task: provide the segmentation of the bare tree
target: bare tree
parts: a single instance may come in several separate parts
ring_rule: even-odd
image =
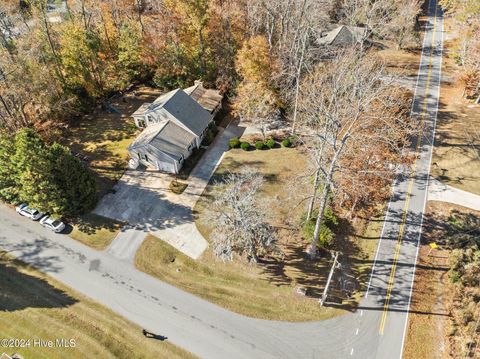
[[[227,174],[221,184],[216,185],[221,192],[214,202],[211,217],[214,228],[212,234],[215,255],[225,261],[231,261],[235,252],[253,262],[257,262],[260,255],[276,251],[276,238],[273,229],[266,220],[265,210],[258,200],[258,193],[265,180],[262,176],[247,168],[238,174],[232,173]]]
[[[401,48],[409,37],[415,34],[418,17],[421,9],[421,5],[419,0],[407,0],[403,1],[385,0],[377,0],[373,1],[367,0],[344,0],[340,11],[340,17],[350,25],[363,27],[364,31],[360,42],[362,49],[369,38],[373,36],[380,38],[385,38],[396,42],[398,47]]]
[[[384,65],[374,58],[362,55],[360,51],[354,51],[338,56],[333,67],[318,67],[304,83],[302,90],[302,123],[314,131],[312,142],[312,155],[316,160],[320,179],[314,182],[314,193],[318,190],[318,214],[314,234],[309,252],[311,256],[315,257],[319,233],[328,199],[335,189],[337,176],[342,174],[342,159],[348,156],[355,156],[353,143],[365,142],[386,144],[399,153],[407,142],[408,126],[404,117],[399,115],[392,105],[395,101],[397,93],[390,91],[390,84],[382,80],[384,73]]]

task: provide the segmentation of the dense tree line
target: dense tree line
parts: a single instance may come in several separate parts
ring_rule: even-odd
[[[382,0],[361,2],[353,6],[348,1],[324,0],[286,0],[271,2],[259,0],[166,0],[162,1],[142,0],[111,0],[99,2],[91,0],[68,0],[66,13],[61,23],[51,23],[46,1],[32,0],[27,7],[21,7],[18,2],[6,3],[0,18],[0,119],[2,127],[16,129],[44,121],[62,122],[91,109],[93,104],[108,97],[113,92],[125,89],[134,81],[148,82],[164,88],[190,85],[198,77],[225,92],[236,91],[238,84],[238,107],[247,108],[251,118],[265,116],[260,109],[255,117],[249,93],[258,93],[261,100],[257,105],[266,112],[271,107],[282,108],[295,120],[301,78],[318,56],[315,40],[330,22],[366,26],[366,35],[403,41],[408,31],[400,31],[396,20],[409,29],[418,10],[418,1],[414,1],[410,13],[391,0]],[[249,54],[268,64],[261,83],[254,84],[245,54]]]
[[[19,131],[13,136],[4,133],[0,133],[0,198],[5,201],[13,203],[26,202],[31,206],[45,213],[50,213],[63,216],[74,216],[90,210],[96,204],[96,185],[93,176],[86,166],[77,158],[73,156],[67,148],[56,143],[48,146],[32,128],[26,128]]]

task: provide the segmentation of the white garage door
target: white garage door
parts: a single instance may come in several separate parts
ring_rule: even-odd
[[[157,167],[159,171],[161,171],[171,173],[175,173],[175,168],[174,163],[163,161],[157,161]]]

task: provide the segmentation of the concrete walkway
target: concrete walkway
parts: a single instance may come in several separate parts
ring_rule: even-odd
[[[125,228],[114,240],[108,249],[111,254],[120,259],[132,262],[136,251],[149,233],[165,241],[193,259],[198,259],[209,245],[197,229],[192,212],[193,208],[205,189],[228,147],[229,138],[242,135],[244,129],[233,124],[226,129],[221,131],[189,176],[187,189],[180,195],[176,195],[169,190],[169,185],[172,180],[171,176],[164,173],[128,170],[114,188],[115,192],[104,196],[94,212],[102,216],[128,222],[130,226]]]
[[[469,192],[458,189],[442,183],[435,179],[430,179],[429,185],[428,196],[428,200],[441,201],[451,203],[465,207],[475,210],[480,211],[480,196]]]

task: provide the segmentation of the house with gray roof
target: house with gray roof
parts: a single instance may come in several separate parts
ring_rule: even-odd
[[[132,116],[137,126],[145,129],[128,148],[131,159],[131,167],[137,167],[140,163],[150,169],[172,173],[178,173],[184,162],[190,155],[194,149],[199,147],[215,115],[215,109],[206,109],[182,89],[176,89],[159,97],[152,103],[144,103]]]
[[[361,42],[365,34],[366,29],[364,27],[360,27],[341,25],[327,32],[323,32],[316,42],[320,45],[339,47],[351,46]]]

